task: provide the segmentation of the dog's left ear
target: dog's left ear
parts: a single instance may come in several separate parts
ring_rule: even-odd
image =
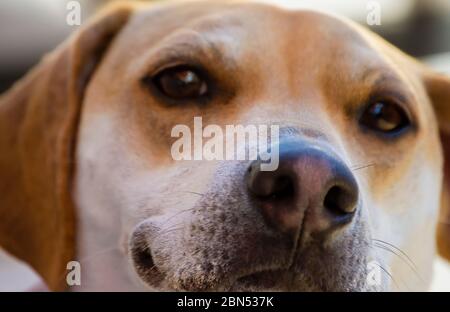
[[[450,78],[446,76],[426,70],[423,76],[425,86],[430,99],[433,105],[436,117],[438,121],[444,157],[444,177],[442,194],[441,199],[441,207],[437,231],[437,246],[439,254],[450,261]]]
[[[28,74],[10,90],[0,98],[0,246],[16,257],[28,263],[45,281],[50,289],[55,290],[66,288],[65,276],[67,263],[75,258],[75,215],[71,199],[72,175],[74,168],[74,151],[79,117],[82,106],[84,90],[96,67],[119,31],[126,23],[133,9],[132,4],[122,3],[108,8],[76,32],[71,37],[45,58]]]

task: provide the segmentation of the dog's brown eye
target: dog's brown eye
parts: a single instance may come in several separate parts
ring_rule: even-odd
[[[154,83],[161,93],[170,98],[178,100],[189,99],[195,99],[204,96],[208,90],[208,86],[206,82],[202,77],[202,75],[195,70],[184,66],[178,66],[164,70],[155,76]]]
[[[365,126],[373,130],[380,131],[380,132],[389,133],[395,132],[404,128],[408,126],[410,122],[407,115],[404,110],[397,105],[392,103],[386,102],[375,102],[366,108],[361,118],[360,122]]]

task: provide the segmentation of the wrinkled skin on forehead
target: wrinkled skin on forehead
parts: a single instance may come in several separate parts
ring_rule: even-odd
[[[441,188],[442,157],[434,112],[411,60],[373,35],[347,21],[310,11],[288,11],[257,4],[191,3],[137,8],[130,19],[113,41],[86,89],[77,142],[74,196],[78,214],[77,255],[83,269],[82,289],[125,290],[149,289],[156,290],[299,290],[304,291],[417,290],[427,288],[434,251],[434,236]],[[315,237],[299,237],[296,242],[269,228],[249,197],[243,178],[249,161],[174,161],[171,156],[171,129],[180,123],[193,127],[193,116],[201,116],[204,124],[275,124],[297,130],[287,135],[319,140],[334,150],[353,171],[359,185],[360,197],[356,219],[328,244],[320,244]],[[217,87],[216,96],[207,103],[169,104],[142,85],[142,79],[165,66],[179,63],[197,64],[209,72]],[[416,126],[412,131],[396,138],[386,139],[364,130],[358,125],[358,115],[370,95],[379,89],[403,97]],[[149,244],[155,272],[142,272],[132,266],[130,245]],[[366,283],[372,260],[382,267],[380,285]],[[400,252],[374,240],[381,240],[400,248],[410,260]]]

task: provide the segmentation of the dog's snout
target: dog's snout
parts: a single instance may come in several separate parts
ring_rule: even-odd
[[[312,232],[323,232],[346,224],[351,221],[357,207],[358,195],[358,187],[352,172],[337,155],[319,144],[302,140],[294,140],[287,142],[282,142],[279,146],[279,167],[274,171],[261,171],[260,161],[254,161],[250,166],[246,178],[249,191],[257,204],[267,222],[272,226],[284,232],[292,232],[297,233],[300,229],[302,223]]]

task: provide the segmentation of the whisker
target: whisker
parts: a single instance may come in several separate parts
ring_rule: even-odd
[[[196,208],[195,207],[191,207],[191,208],[184,209],[179,211],[171,216],[162,223],[161,226],[165,225],[168,222],[175,217],[183,213],[187,212],[192,211]],[[183,191],[181,192],[193,194],[201,196],[204,196],[204,194],[191,191]]]
[[[374,239],[372,240],[381,243],[383,243],[390,246],[401,253],[401,254],[405,256],[406,258],[415,269],[417,269],[417,267],[410,257],[402,250],[396,246],[391,243],[382,240],[376,239]]]
[[[165,235],[169,233],[181,230],[185,227],[183,226],[177,226],[181,224],[182,223],[178,223],[173,226],[166,229],[165,230],[160,232],[156,235],[155,234],[155,238],[157,238],[163,235]]]
[[[397,289],[400,291],[399,285],[398,284],[391,274],[390,274],[388,270],[383,267],[377,262],[375,264],[379,266],[388,276],[392,281]],[[377,251],[374,247],[376,246],[374,245],[370,245],[370,248],[373,248],[373,250],[376,254],[378,259],[379,258],[380,258]]]
[[[102,254],[114,251],[119,250],[119,247],[117,246],[113,247],[106,248],[84,257],[81,259],[77,260],[80,264],[88,262],[93,260],[94,257],[97,257]]]
[[[192,211],[196,208],[194,207],[190,207],[192,208],[186,208],[188,209],[181,210],[171,216],[167,219],[160,225],[161,227],[168,223],[171,220],[177,216],[178,216],[183,213],[187,212]]]
[[[369,163],[369,164],[357,166],[353,166],[349,168],[353,171],[355,171],[363,169],[377,165],[374,163]]]
[[[424,280],[418,271],[418,267],[417,266],[411,258],[402,250],[393,244],[382,240],[374,239],[377,242],[386,244],[397,250],[409,261],[409,266],[411,269],[422,283],[425,284],[426,284]],[[401,258],[398,254],[397,256]],[[407,262],[404,260],[403,260],[403,261]]]
[[[389,252],[395,255],[400,259],[407,264],[407,265],[413,272],[419,280],[423,283],[425,283],[423,279],[418,272],[412,260],[409,260],[412,262],[410,263],[404,259],[401,255],[397,253],[393,250],[387,246],[377,243],[376,242],[373,246]],[[403,254],[405,253],[403,252],[402,252]]]
[[[158,193],[156,194],[147,196],[144,198],[137,201],[136,204],[138,208],[137,210],[140,211],[134,215],[138,218],[143,216],[142,211],[145,211],[149,210],[148,206],[151,201],[155,199],[153,198],[158,198],[158,201],[162,204],[166,202],[170,202],[171,198],[166,196],[159,196],[162,195]],[[201,197],[205,196],[205,194],[197,192],[191,191],[173,191],[172,190],[171,195],[175,193],[184,193],[193,194]]]
[[[403,259],[401,255],[397,253],[393,250],[387,246],[381,244],[375,243],[374,242],[374,246],[387,251],[395,255],[401,259],[403,261],[414,271],[414,268],[404,259]]]
[[[390,252],[398,256],[397,254],[388,248],[380,245],[374,245],[374,247],[378,247],[379,248]],[[408,284],[403,281],[403,280],[402,278],[403,285],[404,283],[405,285],[409,290]],[[420,276],[413,270],[413,271],[420,280],[421,280]],[[404,261],[400,256],[399,258],[403,261]]]
[[[387,274],[394,284],[397,289],[400,290],[400,288],[397,282],[396,281],[387,269],[386,269],[382,266],[380,264],[376,263],[380,268],[381,270]]]
[[[188,193],[198,195],[202,197],[205,196],[203,195],[205,194],[191,191],[183,191],[184,193]]]

